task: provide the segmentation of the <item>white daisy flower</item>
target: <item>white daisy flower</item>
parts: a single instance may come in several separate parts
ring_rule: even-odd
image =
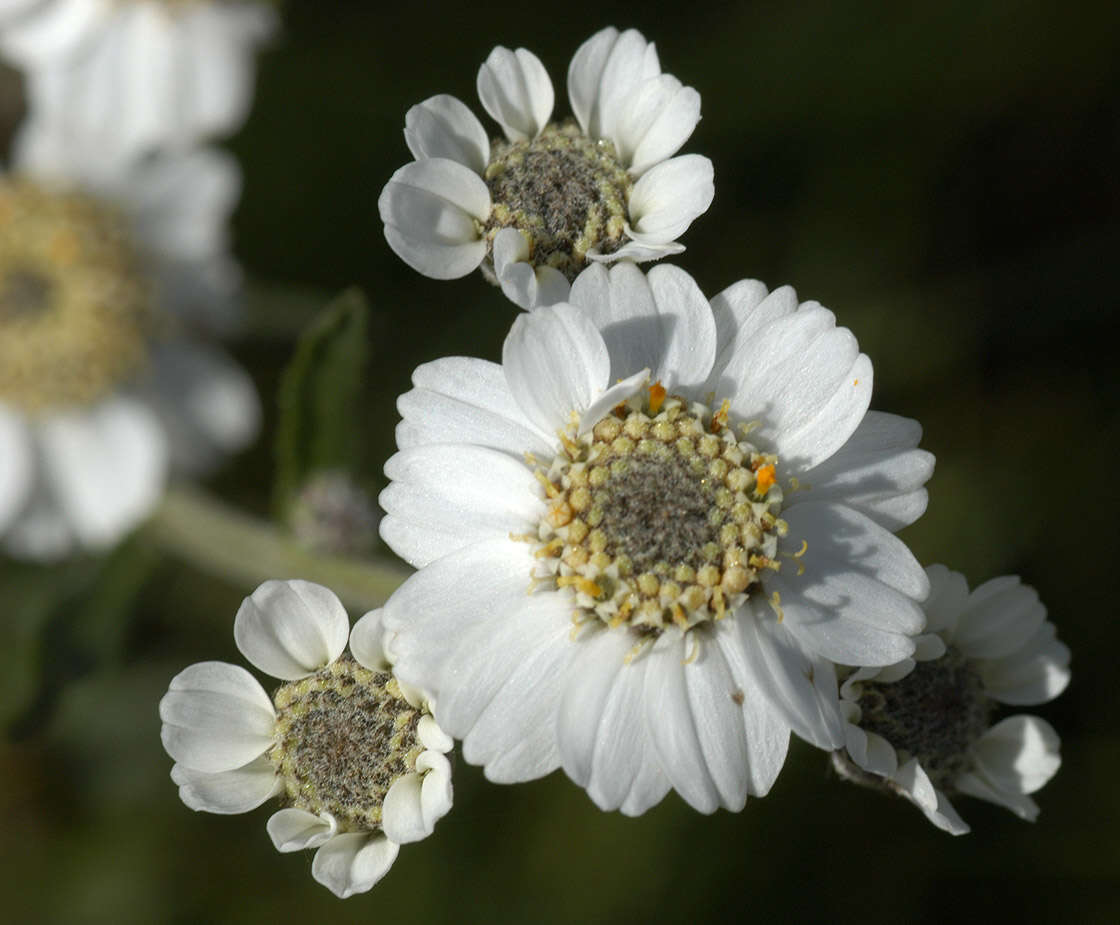
[[[495,48],[478,72],[477,91],[484,109],[500,126],[506,138],[490,141],[486,130],[465,104],[450,95],[437,95],[410,109],[406,116],[405,139],[415,160],[396,172],[381,194],[379,207],[389,245],[404,261],[424,275],[438,279],[462,278],[478,267],[523,309],[566,300],[571,280],[592,261],[653,260],[685,250],[676,240],[709,207],[714,194],[712,162],[699,155],[672,156],[687,141],[700,118],[700,94],[661,70],[655,47],[636,31],[605,28],[579,47],[568,69],[568,94],[575,121],[551,122],[555,92],[541,61],[526,49]]]
[[[29,107],[36,120],[65,143],[95,148],[118,160],[169,147],[185,147],[238,129],[248,113],[253,91],[256,49],[275,31],[276,13],[270,3],[215,0],[5,0],[16,5],[0,19],[0,52],[26,73]]]
[[[382,646],[378,611],[368,614],[350,637],[350,653],[345,653],[350,622],[340,602],[329,589],[305,581],[265,581],[242,605],[235,619],[234,634],[239,650],[254,667],[285,682],[271,698],[247,670],[224,662],[194,664],[175,677],[159,706],[162,744],[176,763],[170,773],[185,804],[191,809],[226,814],[246,812],[277,796],[284,806],[269,818],[266,829],[278,852],[317,848],[311,875],[341,898],[370,890],[390,869],[401,845],[425,838],[452,806],[451,766],[446,754],[454,744],[432,718],[428,705],[416,691],[397,681]]]
[[[572,287],[571,302],[519,316],[506,340],[501,364],[455,357],[423,365],[413,374],[414,389],[399,398],[398,453],[387,463],[381,537],[418,569],[384,607],[401,678],[434,691],[440,725],[463,742],[464,756],[501,783],[536,778],[560,766],[603,808],[640,814],[674,788],[698,810],[741,809],[748,794],[766,794],[784,761],[790,729],[821,747],[836,748],[845,740],[832,661],[889,664],[912,654],[927,585],[924,571],[892,532],[924,511],[932,456],[915,448],[921,431],[914,421],[868,411],[872,369],[849,332],[816,302],[799,304],[794,291],[742,280],[708,302],[686,272],[662,265],[645,276],[632,264],[590,267]]]
[[[955,794],[971,795],[1004,806],[1022,818],[1033,822],[1040,810],[1029,795],[1047,783],[1060,767],[1060,739],[1049,723],[1032,715],[1014,715],[992,724],[992,717],[999,704],[1018,706],[1041,704],[1057,697],[1068,685],[1070,651],[1059,641],[1034,588],[1022,585],[1017,575],[996,578],[969,592],[964,576],[938,564],[926,569],[932,590],[925,606],[928,634],[920,638],[914,656],[888,666],[857,669],[842,685],[843,708],[847,719],[845,750],[834,752],[833,765],[846,778],[906,796],[938,827],[954,835],[970,831],[948,799]]]
[[[237,195],[238,174],[230,158],[210,150],[155,159],[122,173],[64,179],[54,166],[22,162],[20,172],[0,177],[0,540],[12,554],[51,559],[78,547],[103,548],[112,545],[146,515],[160,499],[170,464],[197,472],[253,439],[260,421],[256,393],[249,379],[224,353],[182,337],[183,320],[200,305],[224,315],[236,276],[224,250],[224,226]],[[181,308],[179,317],[163,310]]]

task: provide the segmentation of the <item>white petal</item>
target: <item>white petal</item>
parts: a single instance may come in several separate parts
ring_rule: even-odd
[[[384,606],[383,618],[386,628],[396,634],[393,647],[396,675],[407,683],[419,683],[431,689],[437,697],[436,717],[443,731],[462,739],[526,649],[532,649],[534,640],[527,635],[531,627],[521,627],[513,617],[530,598],[526,595],[535,563],[529,545],[506,539],[479,543],[428,565],[403,583]]]
[[[650,370],[645,368],[626,379],[620,381],[606,390],[581,414],[577,433],[580,437],[587,433],[617,405],[629,399],[648,387],[650,379]]]
[[[319,847],[332,838],[338,830],[337,822],[331,814],[325,813],[321,816],[296,808],[285,808],[273,814],[265,826],[276,850],[284,853]]]
[[[88,546],[100,547],[112,544],[147,515],[161,497],[167,473],[168,451],[166,440],[157,418],[149,409],[130,399],[113,398],[85,411],[48,415],[41,420],[38,430],[46,481],[79,538]]]
[[[954,835],[965,834],[971,830],[961,819],[943,793],[935,788],[925,772],[914,758],[901,767],[893,779],[905,795],[926,815],[927,819],[942,830]]]
[[[192,810],[224,814],[242,813],[254,809],[282,790],[283,786],[268,755],[261,755],[246,765],[232,770],[210,773],[191,769],[179,764],[173,765],[170,778],[179,786],[179,797]]]
[[[526,49],[520,48],[515,51],[499,46],[494,49],[480,68],[477,79],[477,89],[480,100],[487,113],[498,122],[509,140],[513,142],[530,140],[536,137],[546,125],[553,109],[554,91],[546,70],[538,58]]]
[[[684,87],[678,79],[668,74],[650,78],[634,89],[626,101],[614,137],[620,148],[618,152],[621,162],[628,167],[631,175],[637,177],[653,166],[671,157],[689,138],[700,119],[700,94],[691,87]]]
[[[1000,702],[1013,705],[1034,705],[1054,699],[1066,688],[1070,679],[1070,649],[1057,639],[1054,625],[1046,621],[1019,650],[1001,659],[976,661],[973,666],[979,671],[987,693]]]
[[[1060,738],[1050,724],[1038,717],[1027,715],[1014,715],[1003,720],[987,731],[973,746],[972,751],[977,763],[976,773],[1001,792],[1017,794],[1033,793],[1046,784],[1060,768]]]
[[[954,643],[967,658],[988,659],[1006,657],[1021,649],[1045,621],[1046,609],[1041,603],[1035,589],[1021,584],[1018,576],[1005,576],[988,581],[973,590],[958,618]]]
[[[501,365],[480,359],[451,357],[420,365],[413,373],[414,389],[398,398],[398,409],[404,419],[397,429],[397,442],[401,450],[420,445],[438,443],[466,443],[497,448],[521,460],[527,451],[550,459],[557,441],[553,430],[541,432],[527,417],[515,400]]]
[[[136,236],[147,251],[164,259],[187,260],[208,258],[227,250],[229,234],[227,224],[240,196],[242,185],[240,167],[229,154],[215,149],[201,148],[147,160],[134,170],[123,171],[115,167],[102,184],[115,200],[128,204]]]
[[[619,809],[624,815],[635,817],[641,815],[661,801],[671,789],[671,785],[659,762],[652,742],[647,739],[642,746],[643,752],[638,764],[638,773],[631,785]],[[596,778],[592,779],[592,787],[596,787]],[[609,769],[605,769],[603,773],[610,773]]]
[[[715,322],[709,303],[691,276],[677,267],[662,265],[649,270],[648,281],[656,301],[663,330],[664,353],[659,367],[654,365],[654,374],[661,378],[665,387],[689,390],[698,388],[707,380],[715,358],[716,337]]]
[[[159,714],[162,721],[161,736],[165,750],[175,761],[189,769],[213,773],[240,768],[264,753],[273,743],[275,715],[271,701],[259,684],[244,668],[221,662],[205,662],[192,665],[174,677],[159,705]]]
[[[276,678],[293,680],[307,676],[334,661],[345,650],[350,628],[347,613],[335,594],[325,587],[302,580],[270,580],[263,583],[243,601],[235,618],[234,635],[239,649],[254,666]]]
[[[845,724],[840,712],[834,669],[830,663],[820,659],[812,659],[804,653],[796,639],[784,626],[767,617],[763,620],[751,614],[747,608],[741,608],[734,618],[742,636],[741,650],[745,656],[750,673],[757,679],[759,692],[767,698],[793,732],[817,747],[832,750],[843,746],[845,739]]]
[[[762,797],[769,792],[783,765],[787,754],[791,727],[763,691],[743,649],[743,633],[730,619],[717,623],[713,639],[703,645],[718,645],[726,661],[733,684],[731,690],[722,692],[732,703],[737,704],[739,722],[743,726],[747,753],[745,761],[749,792]]]
[[[491,448],[451,444],[438,444],[411,448],[397,453],[386,463],[385,472],[392,482],[378,498],[387,515],[380,524],[380,534],[393,551],[418,568],[463,546],[491,538],[533,532],[547,511],[537,480],[527,465]]]
[[[3,536],[4,548],[10,554],[18,558],[48,562],[55,561],[71,553],[76,543],[76,538],[67,518],[59,506],[57,500],[49,495],[40,484],[33,488],[28,503],[9,526],[7,533]]]
[[[562,305],[543,308],[516,319],[503,347],[503,365],[510,390],[528,419],[543,433],[553,433],[568,426],[572,413],[585,410],[608,384],[610,361],[606,346],[592,322],[574,306]]]
[[[668,256],[685,252],[685,246],[675,242],[663,243],[640,243],[631,239],[617,249],[607,254],[602,254],[596,249],[589,250],[586,255],[588,260],[600,264],[609,265],[626,261],[643,262],[661,259]]]
[[[427,158],[446,158],[457,162],[482,176],[489,162],[490,151],[489,140],[485,129],[468,107],[454,96],[442,94],[430,98],[412,108],[406,113],[404,133],[407,145],[416,160]]]
[[[593,138],[602,137],[600,122],[600,85],[603,69],[619,35],[618,29],[607,26],[580,45],[570,62],[567,78],[567,87],[571,108],[582,130]]]
[[[557,736],[564,770],[577,785],[587,788],[591,779],[596,750],[601,747],[613,754],[602,761],[609,764],[610,772],[604,776],[604,783],[621,785],[621,793],[591,795],[600,808],[608,810],[617,808],[637,771],[636,760],[640,756],[644,727],[640,710],[640,685],[626,697],[625,682],[631,675],[644,674],[645,659],[625,662],[627,653],[634,647],[634,642],[625,631],[611,631],[599,625],[588,628],[581,637],[579,658],[574,661],[561,701],[557,725]],[[623,718],[608,722],[608,713],[617,714],[627,704],[632,710]]]
[[[586,71],[585,81],[589,83],[595,68],[600,68],[595,80],[597,87],[589,118],[589,133],[593,138],[608,137],[618,145],[618,127],[626,112],[628,102],[634,90],[642,83],[661,72],[655,49],[637,30],[629,29],[613,38],[607,55],[601,56],[601,49],[606,42],[593,46],[580,63],[581,70]],[[590,42],[577,51],[578,59]],[[572,70],[577,66],[575,57],[572,63]],[[568,85],[571,93],[571,73]],[[573,109],[577,111],[573,100]]]
[[[516,228],[504,228],[494,237],[493,248],[494,273],[504,294],[519,307],[529,310],[566,301],[569,293],[569,284],[563,273],[553,267],[545,265],[535,267],[530,263],[529,242],[525,234]]]
[[[710,299],[717,330],[717,354],[713,369],[714,374],[721,371],[730,357],[741,329],[747,325],[748,319],[757,314],[756,310],[768,294],[768,289],[761,281],[745,279],[733,284]],[[715,389],[714,381],[711,387],[723,395],[728,389]],[[796,309],[797,304],[794,298],[792,310]]]
[[[4,533],[9,525],[26,505],[31,495],[33,484],[33,455],[29,435],[22,417],[0,403],[0,536]]]
[[[432,833],[435,823],[451,809],[452,797],[450,764],[444,755],[431,751],[422,753],[417,760],[416,772],[403,775],[393,782],[384,800],[382,823],[386,836],[399,845],[421,840]]]
[[[835,453],[799,477],[810,488],[812,501],[835,500],[863,513],[888,530],[896,531],[916,520],[925,511],[927,496],[924,486],[933,473],[934,459],[932,454],[916,448],[921,436],[921,428],[917,421],[869,410],[854,432]]]
[[[979,773],[965,773],[955,778],[954,785],[957,791],[1004,807],[1026,821],[1036,821],[1040,811],[1036,802],[1028,795],[1012,790],[1006,790],[995,786]]]
[[[864,770],[882,777],[890,777],[898,771],[897,754],[888,741],[875,733],[869,733],[850,722],[846,728],[846,739],[845,748],[851,760]]]
[[[315,880],[325,886],[338,897],[344,898],[370,890],[389,870],[397,857],[399,846],[383,836],[370,836],[363,833],[336,834],[317,851],[312,863],[312,875]]]
[[[451,751],[454,745],[452,738],[440,728],[432,716],[426,715],[420,718],[417,728],[417,737],[427,750],[442,753],[447,753]]]
[[[209,347],[178,341],[156,348],[152,361],[151,385],[153,406],[160,417],[170,445],[171,458],[175,466],[191,472],[203,472],[214,466],[224,455],[243,448],[256,436],[260,428],[261,410],[256,390],[249,376],[225,354]]]
[[[37,66],[68,54],[88,35],[106,13],[104,2],[91,3],[86,0],[59,0],[59,2],[43,4],[42,8],[6,29],[0,38],[3,52],[18,64]]]
[[[669,266],[655,267],[647,276],[631,263],[621,263],[608,270],[600,265],[592,265],[577,277],[572,289],[571,302],[587,313],[601,333],[611,358],[611,380],[622,379],[645,367],[650,367],[652,380],[661,382],[667,390],[697,388],[707,379],[714,357],[716,330],[710,306],[691,276],[678,268]]]
[[[418,841],[426,837],[432,831],[425,827],[421,806],[421,775],[414,772],[399,776],[391,785],[384,799],[382,815],[382,826],[386,835],[391,841],[402,844]]]
[[[417,761],[417,769],[424,773],[421,795],[421,806],[425,827],[429,833],[433,830],[435,823],[449,812],[453,803],[453,792],[450,761],[442,753],[430,750],[421,754]]]
[[[690,710],[694,721],[702,756],[709,774],[719,793],[721,807],[737,812],[745,805],[750,781],[749,751],[743,720],[743,707],[734,700],[738,688],[721,648],[712,637],[703,633],[692,633],[686,640],[686,646],[695,645],[699,647],[696,657],[682,667]]]
[[[721,805],[721,796],[705,760],[685,680],[685,639],[674,631],[661,634],[651,651],[641,657],[649,660],[645,681],[646,725],[663,769],[676,791],[695,809],[709,814]]]
[[[740,418],[761,423],[751,434],[782,456],[783,466],[799,475],[827,459],[848,440],[863,418],[870,398],[872,381],[870,361],[858,352],[858,346],[850,331],[836,327],[833,314],[815,303],[806,303],[796,312],[768,323],[750,339],[740,342],[720,377],[732,385],[731,410]]]
[[[351,653],[360,664],[373,671],[387,671],[391,667],[385,651],[382,620],[383,608],[378,608],[363,615],[354,625],[350,633],[349,646]]]
[[[710,159],[699,155],[683,155],[660,163],[650,169],[633,185],[628,205],[629,213],[628,236],[641,244],[662,244],[675,241],[693,221],[707,210],[714,197],[714,171]]]
[[[529,597],[519,609],[500,618],[519,627],[524,638],[508,655],[517,659],[515,664],[508,662],[499,670],[505,681],[494,689],[488,703],[483,706],[470,730],[463,738],[463,756],[469,762],[483,765],[488,779],[501,783],[511,783],[534,779],[549,773],[561,764],[556,731],[559,707],[570,667],[581,652],[580,644],[571,638],[573,602],[568,594],[543,592]],[[437,709],[443,710],[447,695],[442,690]]]
[[[803,557],[804,574],[789,570],[763,576],[765,591],[778,590],[789,629],[812,651],[839,663],[861,666],[889,665],[914,654],[913,636],[923,631],[925,617],[916,601],[924,598],[929,589],[924,571],[901,541],[863,515],[840,505],[809,503],[792,506],[783,514],[789,526],[788,538],[778,546],[793,549],[807,542]]]
[[[378,203],[380,216],[385,225],[386,239],[396,254],[418,272],[435,279],[452,279],[467,275],[480,265],[486,253],[486,243],[480,235],[478,223],[486,221],[490,210],[489,191],[480,177],[462,164],[443,158],[431,158],[410,163],[397,170],[380,195]]]
[[[955,635],[958,618],[968,599],[969,591],[966,579],[961,573],[951,571],[943,565],[935,564],[926,569],[927,575],[930,585],[930,593],[924,604],[927,620],[927,632],[937,632],[951,644]]]

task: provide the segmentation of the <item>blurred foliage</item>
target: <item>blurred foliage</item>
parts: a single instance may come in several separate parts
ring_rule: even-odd
[[[366,366],[368,305],[360,290],[348,290],[318,313],[296,344],[294,355],[284,372],[277,399],[278,413],[276,435],[275,514],[283,520],[307,480],[317,472],[330,469],[349,470],[356,464],[358,402]]]
[[[341,903],[310,879],[311,853],[278,856],[263,830],[268,809],[229,818],[190,813],[179,803],[159,741],[156,704],[174,673],[198,659],[238,660],[230,628],[244,589],[168,562],[114,602],[112,570],[153,552],[135,543],[104,563],[0,570],[9,639],[1,654],[0,714],[22,720],[0,754],[0,861],[6,920],[56,923],[331,922],[661,922],[742,919],[943,921],[948,917],[1114,923],[1120,904],[1120,800],[1113,782],[1120,757],[1120,690],[1114,681],[1120,630],[1111,578],[1120,510],[1109,480],[1120,443],[1115,345],[1120,199],[1120,7],[1114,3],[987,2],[662,4],[568,4],[559,9],[451,2],[388,9],[357,0],[286,3],[284,35],[264,57],[252,120],[230,146],[242,160],[246,187],[236,222],[237,252],[251,277],[251,325],[235,348],[270,404],[298,335],[330,293],[353,283],[369,294],[369,371],[350,421],[368,453],[370,479],[393,450],[394,402],[416,364],[450,353],[496,358],[516,310],[478,276],[446,283],[419,277],[385,246],[375,204],[384,181],[409,158],[401,133],[405,110],[434,93],[455,93],[475,108],[476,69],[494,44],[531,47],[550,69],[561,114],[569,55],[601,25],[636,26],[657,42],[664,68],[701,91],[705,116],[686,148],[714,159],[717,193],[712,209],[686,233],[680,262],[710,295],[744,276],[797,285],[802,298],[821,298],[856,335],[876,365],[875,407],[919,418],[938,463],[928,513],[904,535],[920,559],[962,569],[973,584],[1013,571],[1038,588],[1073,655],[1074,684],[1057,702],[1036,709],[1062,732],[1064,768],[1038,798],[1043,816],[1034,826],[976,800],[958,802],[974,833],[956,840],[934,829],[913,808],[835,781],[822,754],[797,745],[772,794],[736,814],[697,815],[673,796],[638,820],[600,813],[561,773],[521,787],[496,787],[460,760],[456,770],[456,807],[427,841],[404,848],[391,874],[369,894]],[[260,444],[227,467],[212,486],[232,504],[267,511],[279,417],[272,413]]]

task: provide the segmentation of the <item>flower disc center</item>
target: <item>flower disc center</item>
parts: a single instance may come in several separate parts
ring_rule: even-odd
[[[714,413],[706,405],[689,404],[656,385],[616,408],[583,437],[564,439],[564,448],[547,471],[537,471],[551,504],[539,528],[536,555],[545,563],[556,588],[572,587],[580,610],[613,626],[626,624],[657,632],[672,624],[686,629],[702,621],[722,619],[757,589],[761,569],[776,569],[777,543],[787,526],[779,517],[783,495],[774,475],[777,460],[734,436],[725,407]]]
[[[384,798],[393,783],[400,777],[415,770],[416,759],[424,749],[416,735],[421,712],[408,703],[391,673],[366,670],[349,655],[345,655],[310,677],[284,685],[275,695],[277,714],[277,742],[268,754],[285,786],[288,804],[314,814],[332,813],[342,831],[379,831]]]
[[[951,792],[953,780],[971,767],[970,748],[988,728],[995,703],[985,694],[981,678],[959,651],[951,647],[939,659],[918,662],[910,673],[898,681],[887,683],[862,682],[858,704],[861,712],[860,727],[883,737],[897,750],[907,752],[917,759],[936,788]]]
[[[530,262],[535,266],[551,265],[572,281],[587,264],[587,252],[612,253],[624,243],[632,181],[618,160],[610,141],[594,141],[581,133],[576,123],[568,121],[560,125],[550,124],[533,140],[520,142],[494,141],[485,179],[491,195],[491,214],[483,229],[490,247],[499,229],[512,226],[524,232],[530,241]],[[487,256],[492,268],[492,253]]]
[[[142,367],[146,359],[150,319],[150,295],[139,274],[138,263],[121,218],[103,204],[83,195],[49,191],[26,181],[5,179],[0,180],[0,400],[33,412],[55,407],[88,404],[108,393]]]

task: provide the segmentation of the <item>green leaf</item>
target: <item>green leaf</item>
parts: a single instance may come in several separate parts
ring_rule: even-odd
[[[279,414],[275,447],[277,469],[274,487],[274,505],[276,516],[283,520],[305,481],[316,471],[331,468],[354,469],[358,447],[355,424],[357,407],[367,356],[368,305],[364,296],[358,289],[350,289],[331,302],[312,322],[297,341],[294,355],[283,375],[278,394]]]

